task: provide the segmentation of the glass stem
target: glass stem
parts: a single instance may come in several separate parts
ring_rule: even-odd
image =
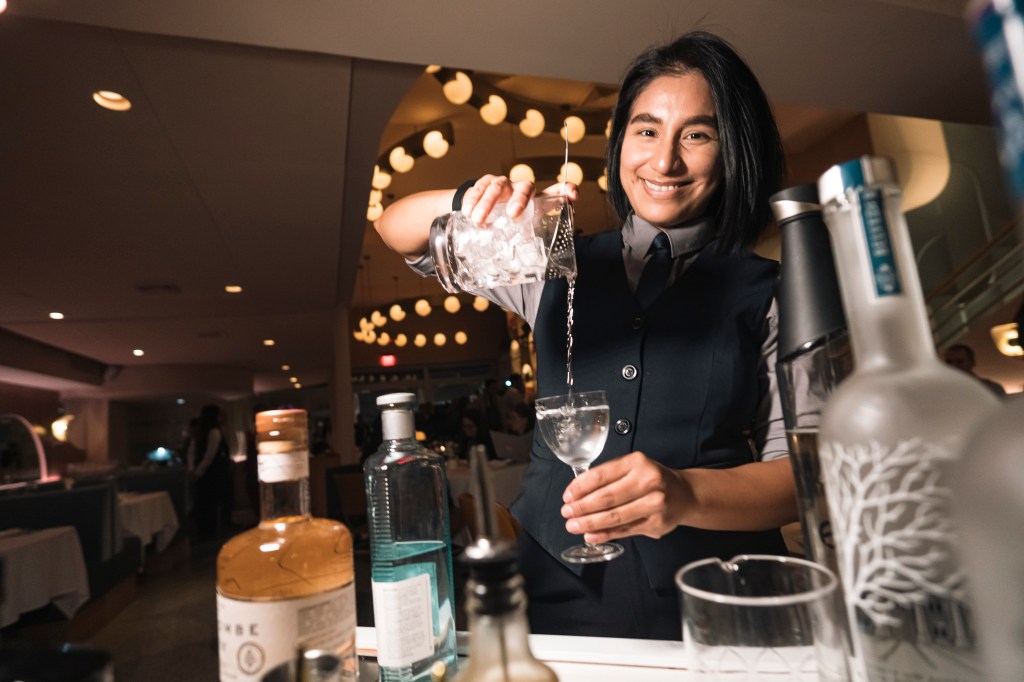
[[[582,467],[578,466],[570,465],[572,469],[574,474],[574,478],[577,478],[588,470],[588,467]],[[589,548],[596,548],[596,545],[588,542],[584,539],[584,544]]]

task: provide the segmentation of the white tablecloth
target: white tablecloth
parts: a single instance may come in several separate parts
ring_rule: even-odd
[[[34,531],[23,531],[16,528],[0,532],[0,561],[3,565],[2,592],[0,596],[0,628],[18,621],[21,614],[45,606],[51,602],[70,619],[89,598],[88,576],[77,531],[69,525]]]
[[[140,538],[143,548],[152,542],[157,551],[164,551],[179,528],[179,522],[169,495],[165,490],[156,492],[142,493],[123,492],[118,494],[118,499],[122,530],[126,533]]]
[[[511,463],[501,460],[489,462],[492,483],[497,503],[509,506],[519,493],[522,479],[527,467],[527,463]],[[450,464],[447,468],[450,498],[457,504],[460,494],[470,491],[471,478],[469,465],[461,462],[457,464]]]

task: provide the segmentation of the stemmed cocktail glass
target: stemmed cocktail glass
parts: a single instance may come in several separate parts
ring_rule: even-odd
[[[577,477],[588,470],[589,466],[601,453],[606,441],[609,427],[610,413],[605,390],[596,390],[536,399],[537,424],[545,442],[559,459],[570,466]],[[561,556],[564,561],[571,563],[593,563],[611,560],[622,554],[623,546],[609,542],[595,545],[588,543],[571,547],[562,552]]]

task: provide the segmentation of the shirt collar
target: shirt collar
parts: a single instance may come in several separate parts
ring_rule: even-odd
[[[658,228],[632,213],[625,222],[622,232],[624,242],[631,251],[641,257],[647,254],[654,239],[663,230],[669,237],[671,254],[673,259],[698,251],[708,244],[714,237],[714,217],[706,217],[664,230]]]

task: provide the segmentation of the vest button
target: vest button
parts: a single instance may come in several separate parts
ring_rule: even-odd
[[[627,380],[631,380],[635,379],[638,373],[636,367],[631,364],[627,364],[622,368],[621,372],[623,378]]]
[[[631,429],[631,424],[628,420],[624,419],[620,419],[615,422],[614,428],[616,432],[621,435],[625,435],[629,433]]]
[[[633,318],[631,326],[633,330],[638,330],[642,329],[645,323],[645,319],[643,315],[638,315]]]

